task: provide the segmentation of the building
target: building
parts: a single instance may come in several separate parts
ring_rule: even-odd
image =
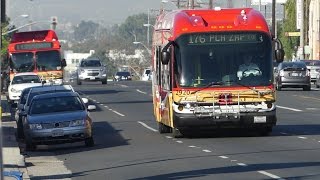
[[[311,0],[310,4],[309,13],[309,30],[308,35],[310,51],[310,59],[320,59],[320,1],[318,0]]]
[[[64,52],[64,57],[66,61],[67,66],[64,69],[64,80],[67,81],[70,79],[74,78],[74,77],[76,74],[77,66],[82,59],[86,59],[94,54],[95,52],[94,50],[90,50],[89,53],[74,53],[73,51],[67,50],[65,51]]]

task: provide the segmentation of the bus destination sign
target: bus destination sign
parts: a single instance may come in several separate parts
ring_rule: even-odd
[[[263,42],[263,38],[262,35],[251,33],[238,33],[234,34],[230,33],[226,34],[217,34],[207,33],[205,34],[193,34],[189,35],[189,38],[188,45],[196,45],[215,44],[221,44],[240,43],[254,43]]]
[[[54,45],[50,42],[37,42],[35,43],[30,43],[16,44],[15,47],[16,50],[26,50],[41,49],[52,48],[53,46]]]

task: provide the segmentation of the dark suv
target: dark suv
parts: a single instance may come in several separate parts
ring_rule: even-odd
[[[283,62],[279,64],[275,72],[275,76],[276,88],[277,90],[281,90],[282,88],[291,87],[296,88],[300,88],[302,87],[304,91],[310,91],[311,89],[310,73],[305,63],[300,61],[295,61],[297,62]]]
[[[80,85],[82,84],[82,81],[101,81],[103,85],[104,84],[107,84],[107,72],[106,68],[99,59],[84,59],[86,60],[82,60],[78,66],[77,75],[77,84]]]

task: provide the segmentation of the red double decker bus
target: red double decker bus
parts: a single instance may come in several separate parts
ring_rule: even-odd
[[[47,81],[47,83],[56,84],[63,84],[63,68],[66,64],[61,57],[61,46],[58,40],[56,33],[52,30],[43,30],[41,31],[37,31],[19,32],[14,34],[12,39],[8,47],[8,58],[10,70],[10,80],[12,79],[15,73],[28,72],[34,72],[38,74],[42,79]]]

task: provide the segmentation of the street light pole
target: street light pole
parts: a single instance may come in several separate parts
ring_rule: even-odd
[[[301,48],[300,60],[304,59],[305,54],[304,51],[304,0],[301,0],[301,9],[300,7],[301,11],[300,26],[300,50]]]
[[[148,22],[147,31],[147,45],[149,48],[150,36],[150,10],[148,7],[148,11],[147,24]]]
[[[2,126],[2,106],[0,102],[0,179],[2,180],[3,178],[3,156],[2,152],[3,146],[2,141],[3,137]],[[0,31],[2,34],[2,23],[5,22],[6,18],[5,5],[5,0],[1,0],[0,3]],[[2,74],[1,70],[2,62],[2,36],[0,36],[0,75]],[[0,92],[2,88],[1,86],[2,82],[2,77],[1,75],[0,82]]]

